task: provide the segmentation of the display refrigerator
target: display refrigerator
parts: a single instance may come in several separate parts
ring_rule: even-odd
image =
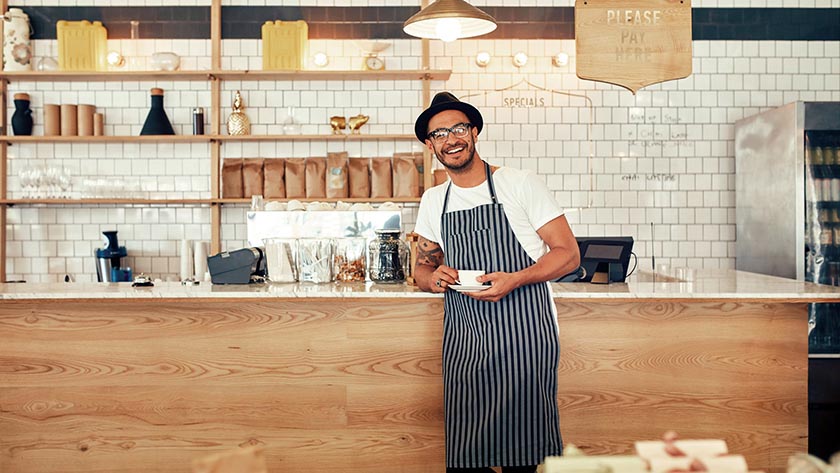
[[[840,286],[840,102],[795,102],[739,120],[735,125],[736,189],[736,269],[830,285]],[[810,304],[809,312],[809,451],[823,458],[840,449],[840,439],[833,427],[840,422],[840,304]]]

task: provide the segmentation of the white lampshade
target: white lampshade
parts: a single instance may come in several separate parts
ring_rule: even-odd
[[[493,17],[461,0],[439,0],[420,11],[408,19],[404,24],[404,33],[420,38],[439,39],[446,41],[452,41],[456,39],[473,37],[483,35],[494,31],[497,26]]]

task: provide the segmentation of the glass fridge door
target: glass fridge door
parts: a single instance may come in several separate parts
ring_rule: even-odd
[[[805,277],[806,281],[829,285],[840,286],[840,130],[822,131],[805,131],[806,198],[805,227]],[[811,304],[809,326],[809,352],[815,354],[840,353],[840,304]]]

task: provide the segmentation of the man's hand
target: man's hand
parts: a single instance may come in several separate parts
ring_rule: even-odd
[[[499,272],[495,272],[476,277],[476,281],[480,283],[491,282],[490,288],[482,291],[472,292],[465,294],[475,299],[483,301],[497,302],[506,296],[511,292],[520,286],[520,277],[515,273]]]
[[[446,291],[450,285],[457,284],[457,270],[441,264],[436,270],[431,273],[431,279],[430,277],[431,284],[430,291],[434,293],[442,293]]]

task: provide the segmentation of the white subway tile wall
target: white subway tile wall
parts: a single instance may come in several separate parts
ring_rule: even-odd
[[[454,70],[449,81],[432,81],[432,92],[448,90],[479,107],[487,124],[477,143],[480,156],[495,164],[532,169],[548,182],[578,235],[633,235],[640,268],[650,269],[655,254],[656,263],[699,268],[734,268],[735,214],[734,121],[795,100],[840,100],[840,41],[694,41],[693,74],[688,78],[650,86],[633,95],[620,87],[580,80],[575,75],[575,41],[545,40],[464,40],[449,44],[431,42],[432,68]],[[8,209],[7,278],[31,281],[95,280],[93,250],[101,245],[101,231],[117,229],[135,273],[142,272],[165,279],[178,279],[178,248],[182,239],[210,241],[210,208],[198,206],[54,206],[18,206]],[[27,169],[66,169],[72,180],[72,196],[119,195],[156,198],[207,198],[210,194],[210,161],[208,144],[17,144],[9,147],[8,196],[25,197],[21,179]],[[280,133],[290,114],[301,126],[301,133],[327,134],[329,116],[372,115],[363,132],[410,134],[421,107],[422,86],[419,81],[224,81],[222,120],[226,119],[234,90],[241,90],[255,134]],[[165,88],[165,109],[178,134],[191,134],[191,108],[210,106],[210,85],[206,82],[168,82],[12,83],[9,91],[31,93],[36,135],[43,134],[43,103],[92,103],[105,113],[106,135],[138,135],[149,106],[149,89],[154,86]],[[399,140],[343,143],[314,140],[297,142],[224,143],[221,157],[306,157],[346,150],[354,157],[388,156],[395,151],[422,150],[420,143]],[[145,69],[148,56],[155,51],[173,51],[182,56],[182,69],[209,69],[210,41],[200,40],[109,41],[109,46],[128,56],[128,68]],[[364,52],[351,41],[312,40],[309,52],[323,51],[331,57],[327,70],[360,69]],[[224,40],[222,67],[232,69],[260,69],[261,55],[259,40]],[[222,249],[246,246],[246,205],[225,205],[222,214]],[[382,55],[389,70],[420,68],[420,41],[396,39]],[[840,1],[722,1],[694,2],[695,7],[839,7]],[[476,5],[570,5],[574,2],[488,1]],[[318,6],[395,5],[391,2],[317,1]],[[35,41],[35,60],[55,52],[55,41]],[[481,50],[494,55],[486,69],[478,68],[473,57]],[[416,205],[403,211],[406,231],[414,228]],[[527,66],[514,67],[511,56],[520,50],[530,56]],[[107,5],[170,5],[174,2],[111,1]],[[570,56],[568,65],[552,66],[551,57],[560,51]],[[224,5],[278,5],[282,2],[230,1]],[[51,0],[48,5],[91,5],[95,2]],[[40,1],[11,2],[12,6],[39,5]],[[181,2],[177,5],[206,5],[210,2]]]

